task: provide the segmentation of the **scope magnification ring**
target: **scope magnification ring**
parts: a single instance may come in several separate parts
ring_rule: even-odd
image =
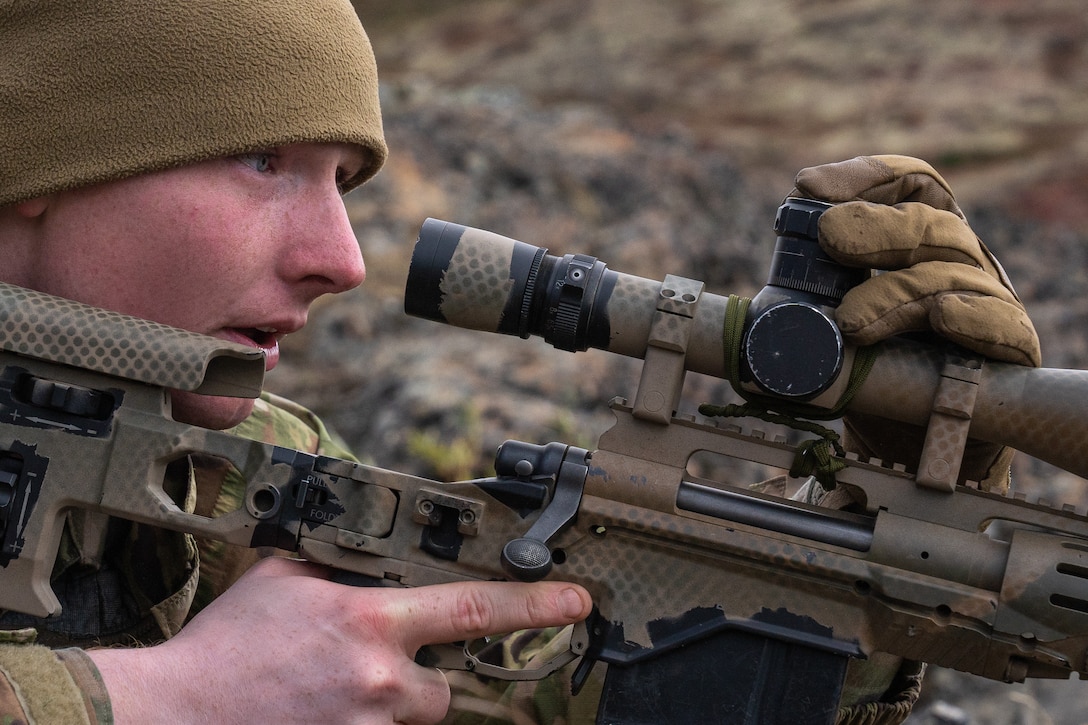
[[[522,339],[527,339],[531,336],[530,321],[532,303],[535,296],[537,280],[542,262],[546,255],[547,249],[539,246],[535,253],[527,275],[521,299],[521,307],[517,333]]]

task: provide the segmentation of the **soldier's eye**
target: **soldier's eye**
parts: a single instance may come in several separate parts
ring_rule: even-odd
[[[270,153],[250,153],[248,154],[242,154],[237,156],[238,160],[259,172],[265,172],[271,170],[272,164],[274,159],[274,155]]]

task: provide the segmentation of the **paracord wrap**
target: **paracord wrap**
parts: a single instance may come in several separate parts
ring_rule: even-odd
[[[744,323],[752,299],[731,295],[728,299],[722,335],[726,377],[735,392],[746,401],[745,405],[716,405],[704,402],[699,408],[699,412],[706,417],[730,417],[753,416],[769,422],[816,434],[821,438],[805,441],[799,448],[790,473],[791,477],[813,475],[828,491],[835,486],[834,473],[842,468],[844,464],[832,456],[830,446],[840,458],[846,454],[839,442],[839,433],[811,421],[839,418],[870,372],[878,354],[877,347],[858,347],[845,390],[833,407],[828,409],[757,394],[742,388],[740,378],[740,362]]]

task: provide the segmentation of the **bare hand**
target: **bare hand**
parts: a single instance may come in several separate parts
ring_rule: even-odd
[[[569,624],[587,617],[592,601],[581,587],[555,582],[534,583],[466,582],[408,589],[358,588],[327,581],[328,569],[303,562],[272,557],[257,564],[223,595],[166,643],[147,649],[95,650],[90,653],[100,670],[111,697],[117,722],[240,722],[429,723],[440,721],[449,707],[450,691],[442,672],[415,664],[413,657],[423,645],[450,642],[530,628]]]

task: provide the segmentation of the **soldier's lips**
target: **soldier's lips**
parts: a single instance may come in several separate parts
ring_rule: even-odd
[[[223,336],[230,341],[259,349],[265,354],[266,362],[266,371],[270,371],[277,365],[280,356],[279,341],[284,333],[269,329],[253,328],[231,328],[226,330]]]

